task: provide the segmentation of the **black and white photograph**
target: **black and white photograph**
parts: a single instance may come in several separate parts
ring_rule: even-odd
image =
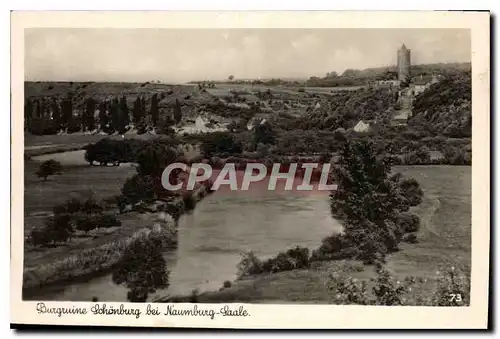
[[[439,27],[212,28],[140,27],[47,27],[23,28],[22,94],[23,119],[18,111],[18,134],[23,141],[22,188],[22,225],[22,236],[12,250],[22,256],[22,302],[32,302],[32,314],[62,318],[75,310],[55,309],[51,304],[86,302],[94,314],[118,314],[135,319],[133,308],[147,304],[175,321],[174,316],[251,316],[245,305],[408,306],[462,309],[487,300],[475,301],[471,289],[473,247],[481,245],[487,254],[489,226],[473,218],[472,192],[474,183],[472,165],[477,145],[489,154],[489,138],[486,145],[473,144],[473,122],[489,123],[489,105],[473,110],[474,55],[471,28]],[[487,297],[487,276],[477,295]],[[482,239],[473,242],[473,233],[480,230]],[[489,89],[478,94],[489,101]],[[482,259],[488,276],[488,255]],[[213,312],[203,306],[218,304]]]

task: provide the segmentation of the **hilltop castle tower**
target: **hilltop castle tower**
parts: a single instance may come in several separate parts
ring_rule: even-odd
[[[407,49],[405,45],[403,44],[401,48],[397,51],[397,64],[398,76],[398,80],[402,81],[406,80],[406,78],[411,76],[411,71],[410,67],[411,67],[410,49]]]

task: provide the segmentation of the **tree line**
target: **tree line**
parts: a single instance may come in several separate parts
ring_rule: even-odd
[[[137,96],[131,108],[125,95],[117,96],[109,100],[98,101],[92,97],[86,98],[83,104],[77,105],[77,100],[71,94],[62,99],[56,97],[46,98],[26,98],[24,109],[25,127],[28,132],[35,134],[56,134],[60,131],[71,133],[82,131],[93,131],[97,129],[109,134],[116,132],[124,134],[133,123],[139,134],[155,127],[164,130],[180,122],[182,117],[181,103],[176,98],[172,113],[160,116],[159,103],[159,95],[156,93],[151,96],[148,109],[147,99],[143,96]]]

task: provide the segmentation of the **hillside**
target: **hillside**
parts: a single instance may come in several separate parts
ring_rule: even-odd
[[[214,97],[208,93],[199,91],[195,86],[172,85],[145,83],[132,83],[104,82],[100,83],[92,82],[25,82],[25,97],[34,100],[45,100],[55,98],[58,100],[63,100],[69,96],[73,98],[73,102],[76,109],[84,109],[86,98],[92,98],[98,102],[109,101],[118,96],[125,96],[127,100],[127,104],[131,107],[138,96],[145,98],[147,104],[150,105],[151,97],[157,93],[160,97],[159,108],[172,107],[176,99],[181,101],[181,105],[192,106],[215,103]]]
[[[472,118],[471,105],[471,80],[470,73],[463,73],[446,78],[440,82],[433,85],[427,90],[416,97],[413,106],[413,119],[431,125],[435,132],[451,137],[471,137]]]
[[[319,129],[334,130],[338,128],[342,128],[346,129],[354,127],[360,120],[368,120],[383,119],[388,117],[390,108],[395,103],[397,93],[385,89],[371,90],[362,89],[357,91],[342,91],[322,102],[319,109],[310,110],[302,116],[293,124],[293,128],[306,129]]]
[[[397,69],[395,65],[381,67],[369,68],[361,70],[357,69],[346,69],[340,76],[335,72],[329,72],[323,77],[312,77],[307,80],[306,85],[313,87],[328,87],[351,86],[358,86],[365,85],[368,81],[379,80],[391,80],[397,78]],[[412,65],[411,67],[412,75],[415,76],[437,74],[448,76],[455,75],[465,71],[471,71],[471,63],[437,63],[435,64],[428,64]]]

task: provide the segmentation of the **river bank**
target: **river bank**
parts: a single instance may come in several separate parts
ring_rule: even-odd
[[[23,275],[23,296],[28,297],[39,294],[41,288],[46,288],[55,285],[61,286],[93,279],[111,272],[123,251],[133,239],[139,236],[159,236],[163,242],[165,251],[175,250],[177,246],[177,221],[179,216],[189,211],[191,207],[185,206],[183,197],[177,197],[168,202],[157,201],[150,205],[142,205],[128,213],[117,214],[118,219],[122,222],[122,226],[103,229],[97,229],[85,234],[77,234],[76,238],[61,246],[49,248],[32,248],[25,243],[25,252],[34,251],[39,253],[38,257],[25,263]],[[197,203],[210,193],[208,186],[201,185],[193,191],[193,203]],[[176,218],[166,212],[176,209]]]

